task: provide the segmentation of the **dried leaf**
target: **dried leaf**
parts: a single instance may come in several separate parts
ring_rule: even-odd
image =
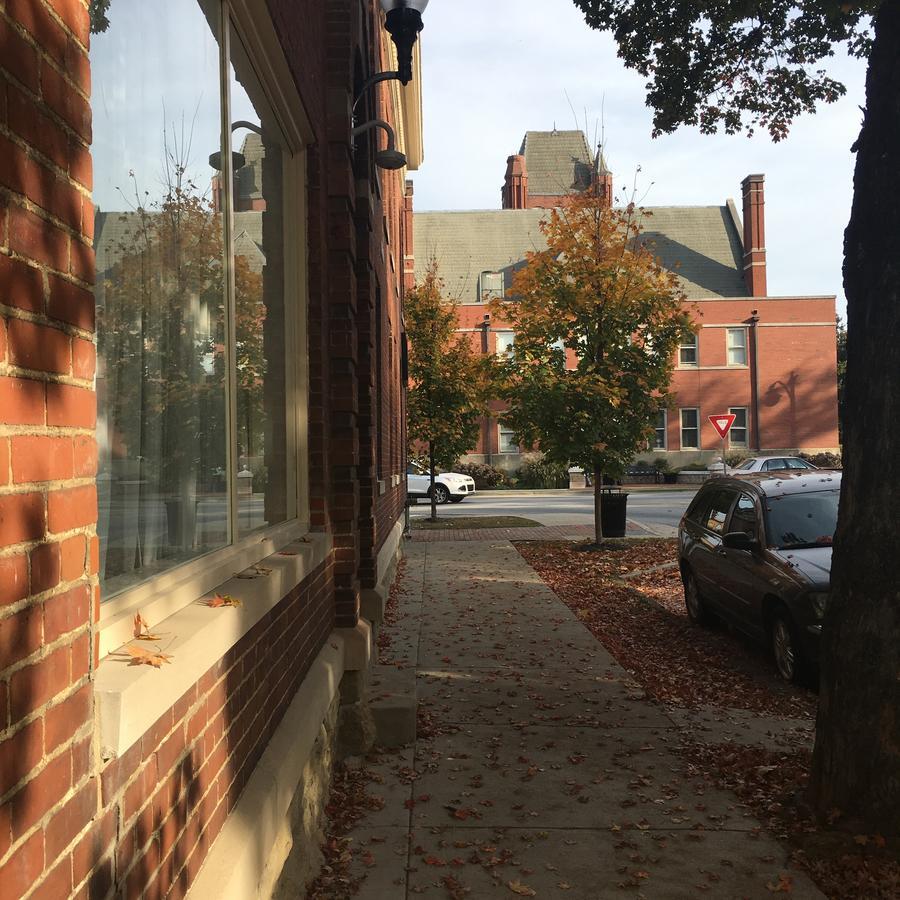
[[[507,882],[507,887],[514,893],[519,895],[532,897],[536,896],[536,891],[532,889],[532,888],[517,880],[513,881]]]
[[[793,893],[793,877],[785,873],[780,873],[779,878],[777,882],[769,882],[765,885],[769,891],[775,893]]]
[[[134,616],[133,633],[134,638],[138,640],[153,641],[160,641],[160,636],[150,633],[149,625],[139,612]]]
[[[171,655],[164,653],[159,649],[155,651],[139,647],[129,647],[124,647],[124,651],[119,651],[118,655],[124,652],[130,659],[129,665],[148,665],[157,668],[161,668],[163,664],[169,664],[173,657]]]
[[[207,601],[206,605],[211,608],[232,607],[239,607],[243,605],[242,601],[229,595],[221,595],[217,593],[214,597]]]

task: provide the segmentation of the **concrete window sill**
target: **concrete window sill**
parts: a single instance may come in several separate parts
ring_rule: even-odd
[[[214,595],[213,591],[160,622],[152,624],[152,632],[160,637],[158,644],[134,642],[145,648],[159,647],[172,657],[171,662],[158,669],[148,665],[131,666],[126,658],[110,655],[102,660],[95,677],[95,694],[98,709],[100,748],[104,759],[119,756],[131,746],[264,616],[326,560],[332,548],[331,535],[309,533],[303,540],[290,543],[274,554],[260,561],[257,565],[271,570],[270,574],[247,579],[234,577],[217,587],[217,593],[233,595],[242,601],[241,607],[210,608],[202,601]]]

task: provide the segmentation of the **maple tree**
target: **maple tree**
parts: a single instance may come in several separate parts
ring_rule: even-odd
[[[623,209],[610,208],[601,193],[589,191],[550,213],[540,226],[548,245],[545,250],[529,253],[525,266],[516,272],[508,299],[493,300],[492,312],[515,330],[515,345],[500,364],[502,374],[500,392],[509,407],[502,417],[523,445],[538,446],[550,462],[581,466],[594,473],[596,540],[602,541],[601,504],[603,475],[619,475],[645,444],[657,412],[666,405],[676,348],[691,329],[677,275],[661,266],[650,245],[641,239],[642,219],[649,214],[632,204]]]
[[[406,294],[404,312],[409,343],[409,387],[407,403],[408,434],[411,444],[420,443],[427,445],[431,480],[432,522],[437,518],[434,486],[435,466],[449,467],[476,444],[480,419],[485,413],[491,390],[491,360],[475,353],[467,336],[456,331],[457,315],[456,305],[444,299],[437,264],[432,260],[421,280]]]
[[[845,465],[831,573],[831,598],[823,625],[821,690],[812,782],[815,803],[823,815],[836,806],[872,827],[900,834],[900,641],[900,598],[896,568],[883,562],[900,557],[900,533],[893,524],[900,499],[900,480],[884,476],[895,468],[900,448],[900,340],[900,118],[900,4],[896,0],[779,2],[760,4],[703,4],[659,0],[574,0],[592,28],[612,31],[625,64],[648,77],[647,103],[653,108],[655,133],[672,132],[681,124],[698,125],[704,132],[767,128],[774,141],[784,138],[794,118],[840,96],[846,89],[824,68],[837,47],[868,61],[862,127],[852,150],[856,155],[852,212],[844,238],[844,287],[847,299],[847,364],[842,431]]]

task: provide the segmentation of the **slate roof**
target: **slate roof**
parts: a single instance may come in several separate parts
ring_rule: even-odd
[[[565,131],[527,131],[521,145],[520,154],[524,155],[528,180],[528,193],[533,196],[544,195],[561,195],[574,191],[584,191],[590,184],[594,158],[589,148],[584,134],[581,130]]]
[[[548,212],[542,209],[420,212],[414,214],[414,242],[417,278],[421,275],[432,258],[437,260],[445,286],[445,296],[461,303],[479,303],[479,276],[482,271],[504,272],[506,288],[510,287],[513,271],[523,265],[526,251],[544,248],[545,243],[537,225]],[[742,243],[735,215],[729,205],[696,207],[654,207],[645,222],[644,236],[655,244],[655,251],[665,266],[677,272],[689,299],[720,297],[745,297],[747,292],[742,273]]]

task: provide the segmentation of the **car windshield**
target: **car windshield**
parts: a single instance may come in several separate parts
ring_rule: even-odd
[[[745,461],[736,467],[737,470],[748,470],[752,469],[756,461],[752,458]]]
[[[816,492],[792,494],[769,498],[767,502],[768,520],[770,540],[778,549],[823,546],[831,545],[837,521],[839,490],[835,488]]]

